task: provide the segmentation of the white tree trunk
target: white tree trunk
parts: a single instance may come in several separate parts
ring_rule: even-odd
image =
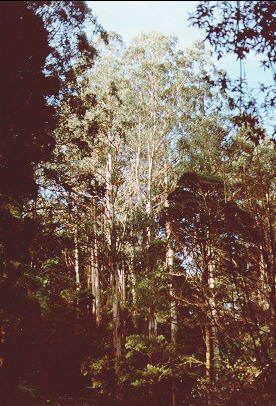
[[[75,275],[76,289],[79,290],[80,288],[80,280],[79,263],[79,259],[78,240],[78,232],[77,228],[75,228],[74,237],[74,263]]]
[[[112,305],[113,313],[113,336],[114,356],[116,361],[119,361],[121,357],[121,345],[122,347],[121,338],[120,313],[119,289],[119,280],[118,273],[114,272],[112,279],[112,295],[113,301]]]
[[[171,334],[171,341],[174,346],[176,346],[177,342],[178,321],[177,316],[177,304],[174,298],[175,294],[174,283],[173,269],[174,265],[174,256],[175,254],[172,245],[172,241],[171,239],[172,235],[171,224],[168,222],[166,225],[166,231],[168,242],[166,256],[166,264],[169,271],[171,273],[170,278],[170,312]],[[172,378],[171,395],[171,406],[177,406],[176,382],[174,378]],[[168,174],[166,174],[165,184],[166,182],[167,194],[168,192]],[[165,202],[165,207],[170,206],[167,198]]]
[[[174,283],[174,276],[170,275],[170,309],[171,331],[171,340],[173,344],[176,344],[177,338],[178,323],[177,316],[177,304],[175,299],[174,298],[175,294]],[[168,269],[171,274],[173,273],[174,259],[174,251],[171,245],[170,237],[171,235],[170,224],[167,224],[166,228],[167,228],[168,248],[167,247],[166,260]]]
[[[95,316],[96,324],[98,327],[100,325],[101,317],[101,297],[100,286],[99,269],[98,258],[97,245],[95,241],[94,240],[94,245],[91,250],[91,273],[90,277],[91,291],[93,296],[92,307],[92,312]]]
[[[208,304],[208,318],[209,322],[206,326],[205,332],[206,346],[206,372],[207,378],[211,381],[216,379],[216,372],[220,362],[220,360],[218,334],[216,322],[217,316],[217,307],[215,298],[214,294],[215,282],[215,264],[212,258],[208,262],[208,272],[207,281],[210,294]],[[208,249],[208,253],[211,258],[212,253],[211,249]]]
[[[120,283],[118,271],[114,262],[113,254],[115,249],[113,238],[114,218],[114,194],[112,182],[113,164],[113,158],[111,152],[108,152],[107,156],[106,169],[106,186],[107,190],[106,195],[106,206],[107,228],[107,238],[109,246],[110,257],[109,259],[110,275],[112,298],[113,327],[113,338],[114,356],[116,363],[116,368],[118,367],[121,356],[121,348],[122,344],[121,340],[120,299]],[[110,143],[111,148],[111,144],[110,135],[108,135]]]
[[[92,202],[92,211],[93,233],[93,238],[91,250],[91,264],[90,268],[91,276],[90,274],[91,284],[91,292],[93,296],[92,303],[92,311],[96,321],[96,325],[99,326],[101,319],[101,300],[100,281],[99,266],[98,251],[97,228],[97,209],[95,200],[93,197]]]

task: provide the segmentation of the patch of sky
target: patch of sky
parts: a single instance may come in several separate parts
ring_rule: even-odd
[[[188,18],[194,11],[199,1],[86,1],[87,4],[97,18],[99,23],[108,31],[120,34],[127,45],[141,32],[148,33],[153,31],[160,32],[166,35],[173,36],[178,39],[178,49],[184,49],[192,46],[195,41],[203,41],[206,33],[190,25]],[[256,88],[260,82],[268,85],[273,84],[273,73],[268,70],[264,71],[260,66],[262,59],[253,53],[248,56],[243,64],[243,76],[245,76],[250,86]],[[235,56],[231,55],[227,55],[216,62],[218,68],[226,70],[233,79],[240,76],[240,65]],[[87,27],[88,34],[92,34],[91,27]]]

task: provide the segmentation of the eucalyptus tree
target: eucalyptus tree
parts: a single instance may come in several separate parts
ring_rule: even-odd
[[[202,45],[198,44],[186,51],[177,50],[177,43],[175,39],[166,37],[157,33],[138,36],[127,49],[125,54],[126,68],[125,79],[127,83],[128,97],[126,101],[133,123],[133,129],[126,139],[126,143],[130,151],[130,175],[126,186],[130,192],[129,204],[146,213],[149,221],[143,231],[140,250],[144,255],[152,250],[160,234],[155,222],[159,210],[168,204],[167,195],[174,187],[181,162],[187,162],[188,154],[185,149],[177,148],[178,143],[195,143],[193,139],[196,135],[202,144],[202,151],[206,145],[206,140],[210,137],[209,143],[220,153],[219,164],[222,160],[222,154],[220,148],[227,132],[224,128],[217,110],[225,103],[217,90],[213,90],[205,81],[206,71],[216,76],[217,73]],[[166,227],[167,241],[167,249],[166,258],[158,255],[155,269],[148,268],[146,264],[135,278],[138,282],[152,277],[160,265],[167,269],[171,276],[168,305],[171,328],[171,340],[176,345],[177,329],[177,304],[174,293],[174,279],[173,272],[175,257],[171,236],[171,227],[169,221]],[[153,338],[157,336],[157,323],[159,310],[153,298],[151,303],[148,307],[149,336]],[[205,140],[201,140],[200,134],[205,135]],[[211,138],[209,132],[210,128],[213,133]],[[212,158],[212,151],[210,151],[210,162]],[[216,134],[220,135],[216,141]],[[195,146],[190,149],[196,150]]]
[[[113,335],[115,359],[119,361],[121,357],[121,331],[120,302],[125,302],[125,282],[124,267],[120,260],[121,250],[121,238],[120,231],[124,234],[121,227],[125,214],[122,213],[120,200],[121,188],[124,181],[124,167],[126,159],[124,155],[124,137],[126,129],[129,124],[125,115],[123,103],[120,96],[121,90],[120,78],[121,70],[121,62],[116,54],[119,53],[117,41],[112,41],[114,48],[110,47],[105,53],[104,58],[100,58],[94,67],[90,74],[89,80],[91,84],[91,90],[96,91],[98,96],[97,108],[88,113],[99,123],[97,139],[94,148],[94,163],[93,168],[96,179],[104,185],[106,192],[102,203],[104,217],[103,222],[104,232],[107,244],[108,254],[107,264],[105,265],[108,269],[110,277],[110,284],[112,301],[113,321]]]
[[[122,239],[124,234],[123,223],[126,214],[122,212],[120,196],[120,188],[123,181],[123,169],[126,158],[123,154],[123,142],[124,132],[128,125],[120,97],[120,61],[118,57],[120,44],[113,36],[110,40],[110,46],[103,50],[98,43],[99,53],[104,51],[104,56],[97,59],[92,69],[77,78],[79,90],[77,95],[81,102],[82,111],[78,111],[66,101],[62,107],[60,117],[60,124],[56,132],[57,144],[55,151],[55,162],[48,165],[45,172],[50,178],[50,182],[54,181],[61,191],[58,196],[59,200],[63,196],[61,203],[67,213],[69,234],[74,241],[74,248],[69,255],[74,258],[77,287],[83,289],[89,288],[93,296],[92,311],[99,327],[102,317],[102,306],[111,306],[112,310],[113,350],[116,363],[121,358],[121,318],[120,303],[125,302],[125,267],[122,262]]]
[[[202,85],[203,69],[203,61],[206,56],[204,50],[200,44],[185,52],[177,49],[177,42],[175,38],[171,38],[157,33],[152,33],[147,35],[143,34],[136,38],[126,51],[125,57],[127,69],[125,77],[128,82],[128,97],[127,102],[130,114],[134,123],[134,130],[126,140],[131,152],[131,174],[128,187],[131,191],[132,198],[130,204],[145,212],[152,223],[152,227],[148,226],[145,249],[158,234],[153,225],[157,212],[165,203],[167,195],[173,186],[176,178],[175,171],[176,164],[182,158],[176,148],[177,141],[182,137],[183,133],[180,122],[185,120],[189,114],[193,115],[198,107],[197,99],[203,95]],[[156,335],[157,328],[155,312],[152,308],[149,315],[149,327],[150,335]],[[169,263],[174,256],[170,254]]]

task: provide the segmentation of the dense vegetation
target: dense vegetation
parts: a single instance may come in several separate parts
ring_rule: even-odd
[[[275,247],[273,221],[273,197],[275,156],[273,139],[267,133],[261,112],[271,113],[272,103],[260,106],[251,99],[249,105],[239,100],[249,100],[245,85],[235,90],[225,72],[218,70],[209,51],[200,42],[185,51],[178,49],[177,40],[158,33],[140,34],[127,48],[116,33],[105,34],[83,2],[5,2],[0,7],[2,64],[0,167],[0,246],[1,268],[0,290],[1,340],[0,355],[1,405],[36,405],[40,398],[91,396],[99,405],[224,406],[274,406],[275,364]],[[256,19],[255,31],[263,40],[258,50],[272,65],[268,19],[264,37],[257,28],[264,20],[254,18],[259,9],[267,13],[268,2],[236,2],[256,3],[250,18],[243,20],[243,30]],[[206,1],[198,7],[194,17],[196,23],[204,17],[211,33],[214,11]],[[88,20],[94,26],[95,36],[90,42],[83,31]],[[217,34],[216,49],[237,44],[237,39],[220,42]],[[223,2],[217,9],[231,7],[231,2]],[[238,20],[243,9],[239,7]]]

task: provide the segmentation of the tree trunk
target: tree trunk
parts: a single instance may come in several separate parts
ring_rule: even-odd
[[[122,266],[121,270],[118,271],[119,285],[119,287],[120,297],[122,305],[125,305],[126,301],[126,279],[125,270],[123,266]]]
[[[80,288],[80,282],[79,263],[79,259],[78,240],[78,232],[77,228],[75,228],[74,237],[74,261],[75,279],[77,292]]]
[[[137,314],[136,309],[137,298],[136,285],[137,282],[136,279],[136,275],[134,269],[134,249],[133,247],[131,255],[130,268],[129,276],[130,276],[131,296],[131,298],[133,306],[132,319],[135,328],[138,332]]]
[[[174,298],[175,294],[174,281],[174,276],[170,275],[171,282],[170,283],[170,312],[171,334],[171,342],[175,347],[177,343],[177,332],[178,328],[177,311],[177,304]],[[168,268],[170,273],[173,273],[174,259],[174,250],[173,250],[170,238],[171,238],[171,228],[169,223],[167,223],[166,227],[168,242],[166,257],[166,264]],[[177,402],[176,393],[176,382],[174,378],[172,378],[171,397],[171,406],[176,406]]]
[[[92,312],[95,317],[97,327],[98,326],[100,325],[101,317],[101,296],[100,287],[99,268],[98,259],[97,244],[95,243],[91,250],[91,268],[90,266],[91,272],[90,279],[91,291],[93,296],[92,303]]]
[[[208,248],[207,253],[208,251],[207,276],[208,295],[207,310],[207,318],[205,328],[206,359],[206,376],[209,383],[213,382],[216,378],[220,360],[219,352],[219,348],[218,335],[216,324],[217,312],[216,304],[214,295],[215,281],[215,265],[213,261],[212,254],[212,250]],[[213,402],[212,393],[208,389],[207,398],[207,402],[208,406],[214,406]]]
[[[153,162],[153,152],[150,147],[150,143],[148,143],[148,174],[147,191],[148,195],[146,207],[146,212],[149,217],[150,218],[152,214],[152,184]],[[155,307],[151,306],[149,310],[148,327],[149,338],[153,338],[157,336],[157,323],[155,311]],[[152,238],[152,231],[151,227],[147,227],[147,246],[149,246],[151,242]]]
[[[205,327],[205,335],[206,355],[206,375],[209,382],[213,381],[214,373],[214,353],[213,338],[211,326],[207,321],[207,325]]]
[[[114,256],[115,244],[113,230],[114,232],[114,194],[112,182],[113,166],[113,158],[111,152],[108,152],[107,156],[106,169],[106,207],[107,229],[107,238],[109,246],[109,261],[110,277],[112,297],[113,332],[113,345],[115,365],[115,369],[118,374],[119,370],[119,366],[121,357],[121,337],[120,314],[120,284],[118,271],[115,263],[114,262]],[[108,138],[110,141],[110,147],[111,145],[110,134],[108,134]]]
[[[168,222],[166,225],[166,231],[168,243],[167,245],[166,260],[166,265],[169,271],[170,275],[170,312],[171,334],[171,342],[175,347],[177,343],[177,332],[178,328],[177,311],[177,304],[174,298],[175,294],[174,279],[173,273],[174,263],[174,257],[175,253],[172,244],[172,233],[171,224]],[[176,406],[177,402],[176,387],[176,381],[174,377],[172,377],[171,396],[171,406]],[[167,195],[169,192],[168,169],[168,165],[166,165],[166,170],[165,183]],[[168,198],[165,202],[165,207],[169,207]]]
[[[215,281],[215,266],[212,262],[209,265],[208,286],[211,292],[211,295],[209,303],[210,307],[210,315],[211,323],[210,327],[211,335],[211,342],[213,346],[213,351],[212,349],[213,357],[213,362],[214,372],[219,366],[220,361],[219,350],[218,333],[216,324],[217,314],[217,307],[214,295]]]
[[[118,365],[121,357],[121,341],[120,310],[119,289],[119,280],[118,273],[114,272],[112,276],[112,295],[113,301],[112,305],[113,313],[113,337],[114,353],[115,361]]]
[[[175,290],[174,285],[175,284],[174,277],[172,274],[173,273],[174,259],[174,251],[171,242],[170,237],[171,239],[171,227],[169,223],[167,223],[166,227],[168,242],[167,250],[166,255],[166,264],[168,268],[171,275],[170,276],[170,309],[171,331],[171,340],[173,344],[176,344],[177,336],[178,325],[177,316],[177,306],[176,301],[174,298],[175,294]]]
[[[149,334],[149,338],[153,339],[154,338],[157,336],[157,323],[155,311],[154,306],[151,306],[149,310],[148,327]]]
[[[131,291],[132,301],[133,305],[135,305],[137,301],[136,286],[136,277],[135,273],[133,269],[131,269],[130,273],[131,287]]]
[[[93,233],[93,238],[91,250],[91,264],[90,268],[91,290],[93,296],[92,303],[92,312],[95,317],[96,325],[99,327],[101,319],[101,300],[100,283],[99,266],[98,251],[97,228],[97,211],[95,199],[93,197],[92,204],[92,211]]]
[[[206,325],[205,326],[205,335],[206,355],[206,376],[209,383],[213,382],[214,372],[214,364],[213,362],[214,358],[214,354],[213,349],[214,351],[212,336],[211,328],[207,321]],[[213,403],[212,394],[210,390],[211,389],[208,389],[207,394],[207,405],[210,406],[214,406]]]
[[[218,333],[216,324],[217,314],[217,308],[214,289],[215,287],[215,266],[212,250],[211,248],[207,247],[207,258],[205,258],[206,263],[205,268],[205,272],[203,277],[203,281],[208,287],[208,296],[206,299],[206,307],[207,305],[206,313],[205,336],[206,353],[205,351],[206,358],[206,376],[209,383],[210,384],[216,380],[217,376],[217,372],[219,365],[220,359],[219,350]],[[214,406],[212,391],[208,388],[207,397],[207,406]]]
[[[269,284],[268,279],[269,272],[267,268],[267,261],[265,261],[266,253],[265,254],[265,249],[261,244],[260,251],[259,273],[259,284],[258,295],[257,299],[259,304],[264,310],[268,310],[270,307],[270,302],[269,291],[270,287]]]

